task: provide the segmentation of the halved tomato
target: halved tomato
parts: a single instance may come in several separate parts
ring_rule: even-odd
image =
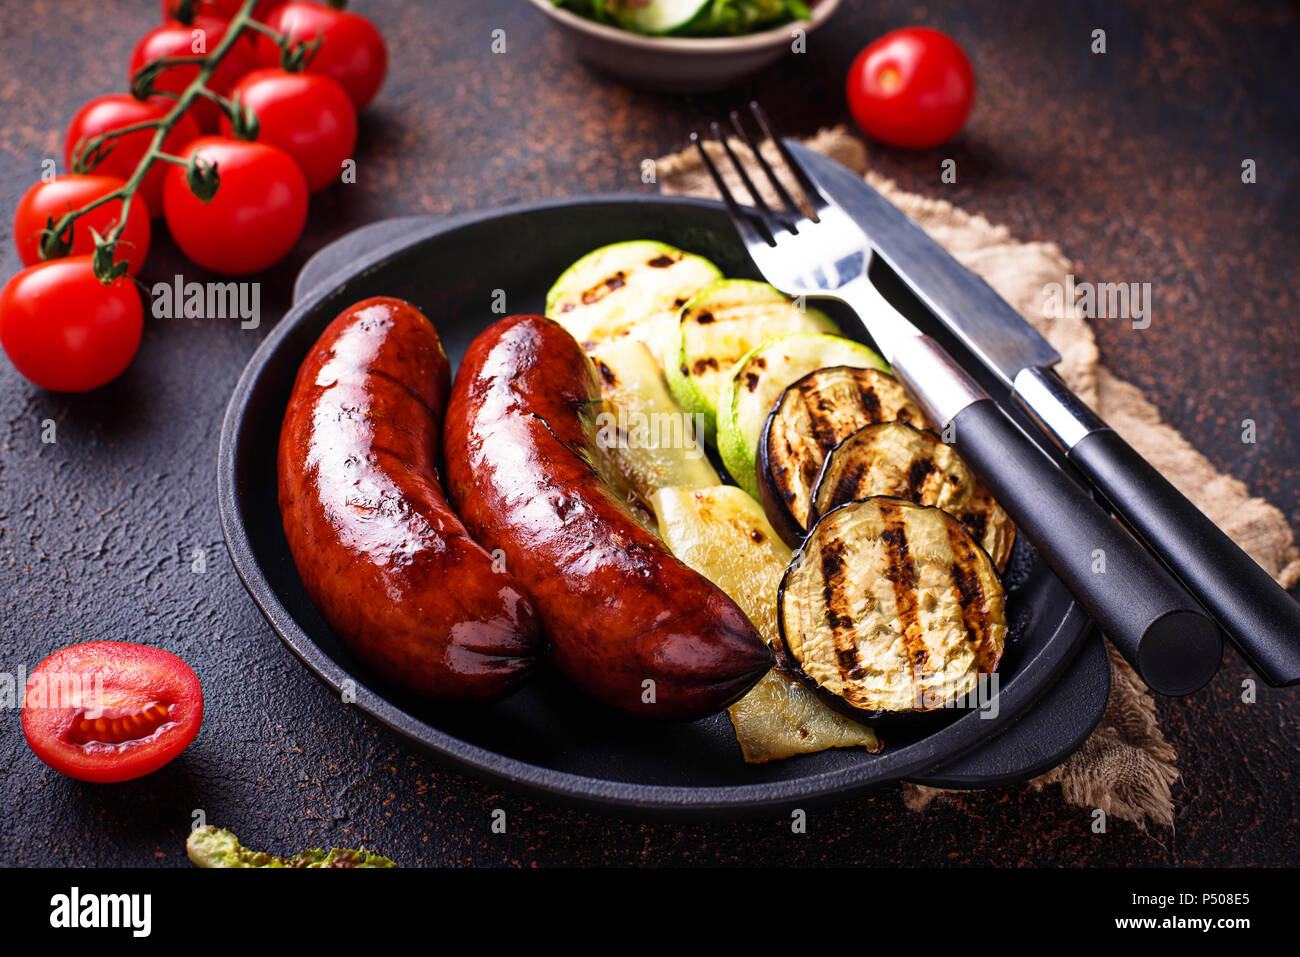
[[[33,752],[50,767],[73,778],[98,783],[125,781],[153,772],[180,754],[196,736],[202,721],[203,701],[199,682],[193,670],[178,657],[163,650],[128,642],[97,641],[70,646],[49,656],[34,669],[27,683],[22,714],[23,732]]]

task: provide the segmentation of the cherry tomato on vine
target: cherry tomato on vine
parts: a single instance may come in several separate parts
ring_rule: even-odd
[[[17,370],[35,385],[52,391],[83,392],[102,386],[117,377],[127,367],[139,347],[143,326],[142,302],[132,280],[123,275],[106,286],[93,274],[92,256],[74,256],[44,262],[22,270],[0,290],[0,344]]]
[[[199,15],[191,26],[172,20],[149,31],[137,43],[129,59],[128,81],[149,62],[164,57],[199,57],[214,51],[224,36],[228,23],[224,17]],[[213,92],[224,95],[239,78],[257,65],[255,46],[248,36],[241,36],[213,72],[207,87]],[[154,82],[154,90],[180,95],[199,73],[198,65],[180,64],[165,69]],[[218,127],[220,108],[208,98],[199,97],[189,109],[202,132],[214,132]]]
[[[242,5],[243,0],[201,0],[199,14],[207,13],[229,19],[234,17]],[[254,18],[263,21],[270,12],[284,0],[260,0],[254,10]],[[161,5],[162,16],[164,20],[176,19],[182,0],[162,0]]]
[[[64,140],[64,158],[66,169],[71,170],[78,141],[138,123],[164,118],[171,107],[171,102],[159,96],[142,102],[129,94],[110,94],[95,98],[81,107],[69,123]],[[91,172],[96,175],[109,175],[127,179],[132,175],[148,148],[154,134],[154,129],[142,129],[110,140],[107,144],[111,149]],[[162,215],[162,189],[167,164],[158,161],[150,170],[136,194],[146,205],[154,218]],[[163,142],[164,151],[175,154],[200,135],[198,125],[189,114],[181,116]]]
[[[38,182],[28,189],[19,202],[14,217],[14,235],[21,261],[28,267],[41,262],[40,247],[43,232],[51,219],[57,224],[60,217],[124,186],[124,180],[112,175],[59,175],[49,182]],[[115,250],[115,259],[128,262],[128,273],[134,276],[147,256],[151,235],[149,212],[137,195],[132,198],[126,224]],[[88,255],[94,252],[95,245],[92,230],[105,237],[122,215],[122,203],[112,200],[76,219],[73,225],[71,255]]]
[[[307,72],[330,76],[344,87],[359,112],[373,100],[383,82],[387,68],[387,51],[382,35],[368,19],[350,11],[336,10],[322,4],[305,0],[288,0],[273,11],[266,22],[268,26],[295,41],[310,41],[318,36],[322,38],[320,48],[307,67]],[[270,37],[258,35],[257,48],[260,62],[269,66],[280,64],[280,48]]]
[[[214,197],[205,204],[190,190],[185,168],[175,165],[169,170],[164,190],[165,218],[174,239],[191,261],[217,272],[236,276],[264,270],[280,260],[294,246],[305,225],[308,203],[308,185],[299,167],[286,152],[270,144],[209,136],[193,141],[180,156],[187,159],[195,154],[216,165],[221,182]]]
[[[965,124],[974,103],[976,85],[973,70],[963,50],[949,36],[932,28],[912,27],[889,32],[863,49],[850,68],[847,84],[849,108],[859,126],[874,139],[893,146],[922,149],[935,146],[955,136]]]
[[[202,687],[192,669],[176,656],[161,649],[126,642],[96,641],[71,646],[46,657],[32,672],[26,686],[21,720],[24,734],[34,754],[54,770],[85,782],[108,783],[130,780],[155,771],[179,755],[197,736],[203,717]]]
[[[338,83],[327,76],[307,73],[290,73],[278,68],[262,68],[249,73],[232,88],[230,95],[254,111],[261,126],[256,141],[279,147],[289,154],[303,171],[309,190],[314,192],[330,185],[340,177],[343,160],[351,158],[357,135],[356,112],[348,95]],[[228,137],[233,132],[229,117],[222,116],[221,132]]]

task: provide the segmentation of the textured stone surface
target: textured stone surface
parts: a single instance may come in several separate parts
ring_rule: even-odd
[[[295,269],[321,244],[366,221],[414,212],[447,213],[557,195],[642,190],[639,161],[677,149],[692,126],[758,96],[783,130],[800,135],[844,119],[842,75],[859,47],[886,29],[916,21],[948,29],[971,54],[982,88],[971,126],[956,144],[912,156],[872,147],[873,164],[908,189],[944,196],[1028,238],[1057,241],[1093,281],[1153,282],[1157,299],[1151,328],[1138,333],[1120,321],[1097,323],[1104,362],[1151,394],[1165,416],[1213,459],[1300,522],[1300,335],[1295,318],[1300,131],[1294,123],[1300,26],[1287,3],[1012,3],[848,2],[833,27],[811,39],[810,51],[725,94],[680,98],[633,92],[572,62],[559,36],[520,0],[424,3],[358,0],[388,36],[393,66],[385,89],[363,120],[357,185],[314,197],[307,235],[288,261],[261,278],[265,326],[252,332],[221,321],[150,320],[139,358],[118,383],[89,397],[38,393],[0,362],[0,670],[17,671],[71,642],[110,637],[168,646],[196,667],[208,696],[204,730],[183,757],[149,779],[109,788],[78,784],[45,769],[23,744],[16,710],[0,714],[0,864],[179,864],[194,810],[258,846],[282,852],[310,844],[367,842],[405,864],[660,863],[1299,864],[1300,744],[1295,693],[1261,688],[1256,705],[1239,702],[1245,666],[1231,651],[1216,682],[1193,699],[1159,702],[1163,723],[1183,763],[1175,832],[1147,835],[1124,823],[1094,836],[1087,816],[1046,794],[1009,789],[966,795],[912,815],[892,788],[811,813],[807,835],[792,836],[785,816],[686,825],[580,811],[502,793],[416,755],[364,716],[345,710],[276,640],[238,582],[221,542],[213,474],[218,431],[227,396],[249,354],[284,308]],[[114,16],[70,0],[0,6],[0,274],[16,271],[7,216],[45,158],[59,156],[65,119],[91,95],[125,88],[125,62],[134,39],[155,23],[153,0],[117,3]],[[145,278],[206,278],[159,236]],[[492,808],[508,811],[508,834],[490,834]],[[490,32],[507,30],[508,53],[489,55]],[[1109,53],[1089,54],[1089,34],[1105,28]],[[1257,161],[1259,184],[1240,184],[1242,159]],[[1258,422],[1258,445],[1240,443],[1240,421]],[[956,159],[958,183],[940,184],[939,163]],[[57,444],[40,443],[41,420],[57,422]],[[207,572],[190,571],[193,549],[204,549]]]

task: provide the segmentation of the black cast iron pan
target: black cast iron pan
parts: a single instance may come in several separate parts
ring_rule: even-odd
[[[1082,742],[1100,718],[1110,687],[1105,650],[1084,613],[1027,544],[1018,542],[1007,572],[1010,635],[995,718],[958,712],[936,729],[890,731],[881,755],[845,748],[758,766],[744,764],[725,714],[677,726],[643,724],[611,714],[577,697],[557,675],[544,674],[509,700],[487,706],[437,708],[379,680],[352,658],[312,606],[298,578],[284,537],[276,500],[275,453],[281,419],[299,363],[324,327],[345,307],[368,296],[389,295],[409,299],[435,322],[454,364],[474,336],[497,317],[491,310],[498,289],[505,292],[507,312],[540,312],[549,283],[573,260],[602,244],[637,238],[659,239],[711,258],[728,276],[757,278],[720,204],[698,200],[638,195],[560,200],[447,219],[411,218],[367,226],[330,246],[305,266],[295,290],[295,305],[256,351],[232,395],[223,426],[218,463],[220,518],[234,564],[255,601],[283,642],[329,686],[355,694],[355,705],[425,751],[511,785],[583,803],[694,813],[800,806],[900,779],[953,787],[981,787],[1020,781],[1055,765]]]

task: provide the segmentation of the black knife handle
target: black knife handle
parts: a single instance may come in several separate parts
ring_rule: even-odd
[[[949,429],[955,447],[1048,564],[1152,689],[1166,695],[1183,695],[1201,688],[1216,672],[1222,657],[1222,637],[1217,626],[1158,562],[1078,484],[1041,451],[988,397],[967,405],[952,418]]]
[[[1259,674],[1275,686],[1300,684],[1300,606],[1264,570],[1108,426],[1088,433],[1071,448],[1067,455],[1141,537],[1208,608]]]

